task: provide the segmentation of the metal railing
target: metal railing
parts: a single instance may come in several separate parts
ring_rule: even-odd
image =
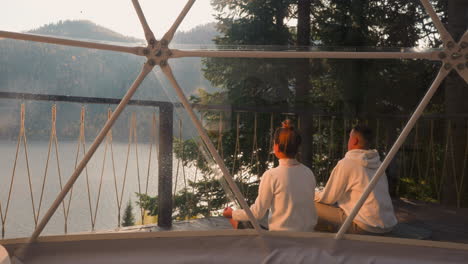
[[[36,94],[26,93],[0,92],[0,99],[17,99],[23,101],[21,105],[20,125],[14,127],[18,134],[16,148],[11,149],[14,158],[13,171],[9,180],[5,170],[0,184],[7,187],[3,188],[6,200],[0,200],[0,208],[2,231],[2,238],[6,238],[8,213],[12,210],[26,210],[23,208],[11,208],[16,204],[12,201],[14,195],[14,188],[19,189],[15,181],[15,177],[19,172],[18,164],[21,158],[20,151],[24,152],[24,160],[26,167],[27,180],[26,185],[29,193],[26,197],[30,197],[34,222],[34,226],[37,226],[41,209],[44,204],[45,189],[50,188],[46,183],[47,174],[51,174],[48,170],[51,153],[55,152],[58,171],[60,190],[63,186],[60,163],[65,163],[59,156],[56,124],[57,114],[56,102],[77,103],[84,105],[98,104],[111,105],[120,103],[121,99]],[[149,178],[152,146],[156,148],[157,155],[158,195],[158,225],[162,227],[170,227],[172,223],[172,180],[173,154],[172,150],[173,138],[173,120],[174,104],[167,102],[140,100],[130,100],[129,105],[158,108],[157,115],[155,110],[152,116],[152,136],[150,146],[148,169]],[[48,148],[48,152],[44,152],[47,148],[43,148],[38,153],[47,153],[44,175],[38,183],[38,177],[31,177],[31,171],[38,169],[29,165],[44,157],[43,155],[28,155],[28,147],[32,143],[27,141],[27,135],[32,132],[26,128],[26,111],[24,101],[42,101],[53,102],[52,107],[50,137]],[[84,172],[86,177],[87,191],[91,223],[91,232],[95,229],[96,219],[101,195],[105,162],[106,158],[109,154],[104,154],[98,192],[91,194],[87,167]],[[85,121],[85,108],[81,107],[81,117],[80,124],[78,146],[76,154],[75,167],[79,155],[86,154],[86,141],[84,137]],[[115,187],[118,215],[118,224],[120,228],[122,199],[125,186],[125,177],[120,191],[115,181]],[[67,233],[70,210],[72,191],[67,200],[62,202],[64,220],[64,232]],[[135,123],[129,132],[128,152],[130,152],[130,144],[135,144],[138,165],[138,154],[136,138],[136,118],[133,114],[130,123]],[[106,141],[102,144],[107,152],[109,147],[112,152],[112,130],[106,137]],[[113,152],[111,156],[114,178],[116,173]],[[126,177],[129,154],[127,152],[127,163],[125,167],[125,176]],[[95,200],[95,206],[91,205],[92,195]],[[15,190],[23,194],[27,190]],[[139,192],[143,193],[140,189],[140,182],[138,182]],[[157,118],[159,126],[155,127]],[[148,190],[148,179],[145,188]],[[131,138],[133,132],[135,139]],[[5,152],[9,149],[4,147]],[[112,112],[110,107],[108,113]],[[7,110],[4,106],[3,111]],[[158,137],[154,138],[157,133]]]

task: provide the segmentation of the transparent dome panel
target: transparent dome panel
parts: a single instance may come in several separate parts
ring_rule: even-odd
[[[241,203],[254,204],[263,173],[279,164],[273,152],[273,133],[287,118],[301,132],[303,141],[296,159],[313,169],[319,189],[325,185],[334,167],[348,150],[349,131],[357,124],[369,125],[375,135],[372,145],[384,160],[417,106],[436,78],[454,69],[435,94],[386,171],[391,196],[431,203],[450,203],[462,208],[467,202],[464,180],[468,133],[462,99],[467,84],[459,77],[466,68],[462,41],[459,47],[438,32],[443,26],[435,15],[448,24],[448,4],[432,2],[435,13],[431,13],[429,1],[400,1],[384,4],[374,1],[362,1],[360,9],[345,1],[318,1],[311,7],[310,26],[301,28],[300,2],[274,6],[267,1],[198,0],[188,12],[191,1],[181,0],[168,2],[141,0],[139,5],[156,39],[160,40],[186,8],[187,14],[178,26],[172,41],[146,45],[150,31],[144,32],[138,7],[134,8],[135,1],[67,1],[47,0],[36,2],[21,0],[5,3],[0,11],[0,133],[3,173],[0,179],[0,214],[1,238],[29,237],[86,154],[124,95],[147,73],[132,98],[102,142],[44,231],[44,235],[102,231],[158,231],[172,223],[172,230],[230,229],[230,224],[221,215],[226,206],[240,207]],[[426,219],[424,210],[413,207],[413,221]],[[403,200],[394,200],[398,215],[410,205]],[[436,233],[434,240],[451,240],[445,234]]]
[[[419,60],[381,60],[289,59],[203,58],[200,80],[186,81],[191,77],[179,66],[185,62],[195,65],[193,58],[169,61],[175,78],[191,104],[203,128],[227,169],[234,178],[239,189],[250,205],[255,201],[258,185],[264,171],[277,165],[277,160],[272,153],[272,138],[274,130],[281,126],[281,122],[289,118],[303,134],[304,142],[312,151],[309,158],[319,186],[323,186],[333,168],[346,152],[349,131],[358,122],[368,124],[376,134],[375,146],[384,158],[435,76],[441,64]],[[204,186],[196,183],[208,184],[212,180],[201,180],[200,174],[213,180],[219,180],[218,191],[226,192],[221,171],[208,171],[215,162],[188,114],[164,72],[158,69],[156,73],[175,108],[175,140],[174,150],[181,163],[173,181],[177,183],[174,195],[186,203],[187,197],[198,197],[210,194]],[[393,173],[391,177],[402,178],[411,177],[410,167],[414,171],[416,158],[420,169],[427,165],[426,154],[438,152],[435,148],[419,143],[421,137],[430,138],[431,128],[435,123],[444,124],[440,109],[441,91],[435,97],[401,151],[403,157],[398,157],[402,169]],[[239,206],[233,193],[220,197],[212,196],[213,204],[188,203],[193,207],[193,214],[198,210],[211,208],[211,216],[219,215],[224,207],[230,205]],[[300,77],[305,75],[305,87],[300,89]],[[411,149],[418,145],[417,158]],[[406,183],[392,183],[393,189]],[[200,156],[208,159],[201,163]],[[192,214],[185,218],[200,217]],[[303,158],[301,152],[297,158]]]
[[[96,2],[91,0],[77,1],[69,1],[47,0],[36,2],[23,0],[6,3],[0,12],[0,18],[1,30],[17,32],[26,32],[35,34],[73,38],[128,43],[139,42],[144,39],[144,33],[136,12],[131,1],[121,0],[117,1],[105,0]],[[162,4],[152,1],[139,1],[149,25],[157,38],[161,38],[170,27],[186,4],[186,0],[177,0]],[[214,12],[208,1],[197,1],[192,8],[190,13],[180,26],[181,30],[186,31],[197,25],[214,22],[213,14]]]
[[[305,163],[308,158],[320,186],[325,183],[337,161],[341,159],[346,151],[348,131],[359,121],[370,125],[376,134],[375,148],[385,157],[401,129],[435,77],[440,63],[421,60],[378,59],[285,59],[188,57],[170,59],[168,65],[210,141],[207,145],[176,91],[165,66],[162,71],[158,65],[143,81],[130,104],[112,128],[112,137],[106,137],[73,188],[46,228],[43,234],[58,234],[91,231],[115,230],[127,225],[144,225],[149,229],[157,229],[160,195],[169,196],[173,203],[171,216],[175,228],[213,229],[230,227],[226,221],[219,217],[226,206],[240,207],[239,200],[226,182],[221,167],[225,167],[249,205],[255,201],[262,174],[279,163],[272,153],[272,133],[287,118],[303,133],[303,144],[312,150],[305,158],[301,152],[298,159]],[[68,88],[70,75],[60,75],[60,68],[42,72],[50,63],[45,55],[36,60],[43,64],[28,71],[20,71],[18,66],[3,84],[2,117],[4,124],[1,131],[6,159],[2,163],[7,172],[2,189],[2,206],[4,214],[11,188],[8,215],[4,224],[6,237],[21,237],[30,234],[53,200],[71,174],[116,105],[132,84],[142,67],[145,60],[129,55],[126,61],[116,53],[94,54],[72,73],[85,71],[72,77],[82,84]],[[411,182],[424,180],[429,187],[440,181],[439,173],[426,174],[423,168],[428,165],[440,170],[442,165],[427,157],[443,158],[437,147],[447,143],[432,136],[437,127],[445,129],[446,121],[441,118],[442,92],[438,92],[397,158],[399,166],[389,177],[408,180],[396,182],[394,188],[410,188]],[[181,50],[256,52],[294,52],[298,50],[287,46],[261,46],[217,47],[193,45],[177,47]],[[309,47],[309,51],[346,51],[411,53],[411,49],[394,49]],[[170,175],[172,185],[162,193],[158,192],[161,170]],[[93,59],[105,61],[99,74],[94,72]],[[219,225],[198,225],[204,219],[218,219]],[[53,115],[56,119],[57,151],[52,133]],[[10,69],[17,62],[11,57],[2,66]],[[161,148],[169,146],[173,152],[160,157]],[[21,129],[21,107],[24,103],[24,134]],[[426,199],[438,199],[436,191]],[[421,144],[421,138],[429,140],[432,144]],[[218,154],[224,165],[215,161]],[[422,49],[422,53],[435,51]],[[210,143],[216,152],[209,150]],[[14,85],[23,82],[30,85]]]
[[[77,96],[119,97],[123,95],[135,78],[144,61],[139,57],[127,54],[46,44],[13,40],[1,39],[0,44],[4,55],[0,57],[0,91],[36,93]]]
[[[1,106],[5,110],[2,119],[1,144],[6,157],[1,162],[6,174],[2,176],[1,194],[4,234],[4,238],[26,237],[31,234],[37,221],[41,219],[90,147],[92,142],[114,108],[115,104],[97,104],[84,101],[80,103],[47,101],[41,102],[2,99]],[[159,113],[157,107],[131,105],[126,108],[75,183],[73,188],[58,209],[44,231],[44,234],[58,234],[82,232],[97,230],[113,230],[124,226],[155,222],[139,208],[139,194],[157,195],[158,186],[157,177],[158,166],[157,134],[156,130]],[[130,203],[129,209],[124,213]]]

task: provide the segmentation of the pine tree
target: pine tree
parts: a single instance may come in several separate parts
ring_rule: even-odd
[[[131,201],[132,200],[129,200],[126,207],[123,217],[122,224],[123,227],[129,226],[133,226],[135,223],[135,218],[133,214],[133,207]]]

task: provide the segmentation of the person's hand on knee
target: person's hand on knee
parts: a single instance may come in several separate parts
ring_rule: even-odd
[[[238,226],[239,222],[233,219],[232,220],[232,215],[233,209],[230,207],[226,207],[223,212],[223,216],[226,218],[228,218],[230,222],[234,229],[238,229]]]

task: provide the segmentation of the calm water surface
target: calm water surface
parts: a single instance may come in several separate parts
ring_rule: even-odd
[[[110,147],[108,147],[106,156],[104,154],[105,146],[103,143],[90,161],[87,167],[93,216],[95,211],[104,158],[105,157],[104,170],[101,191],[95,224],[95,230],[107,230],[116,228],[118,224],[117,216],[118,212]],[[5,238],[24,237],[28,236],[33,232],[35,224],[32,206],[24,147],[20,145],[10,202],[5,225]],[[127,176],[122,201],[122,215],[128,200],[133,202],[136,219],[139,214],[138,208],[135,204],[136,198],[135,192],[145,191],[148,178],[148,195],[157,195],[157,158],[154,146],[152,150],[149,175],[148,171],[150,144],[138,144],[138,153],[135,149],[135,145],[131,146],[130,154],[128,159]],[[91,219],[85,170],[74,184],[68,219],[68,233],[91,231]],[[48,142],[33,142],[28,142],[28,156],[35,210],[38,211],[48,152]],[[1,155],[0,164],[0,200],[3,217],[5,217],[6,207],[13,170],[16,150],[16,142],[10,141],[0,141],[0,151]],[[50,157],[42,203],[39,214],[41,218],[50,206],[60,190],[59,177],[55,151],[53,148]],[[77,142],[59,142],[59,162],[63,185],[74,171],[77,152]],[[113,142],[113,150],[119,198],[121,194],[127,156],[128,144]],[[64,234],[64,209],[61,205],[44,230],[43,234]],[[178,188],[182,188],[184,183],[181,169],[179,169]],[[178,161],[174,157],[173,172],[173,182],[175,182]],[[192,169],[185,167],[185,172],[188,178],[192,178],[194,174]],[[65,202],[67,207],[70,196],[68,195]],[[79,156],[83,156],[82,149]],[[87,149],[91,143],[87,143]],[[138,173],[140,178],[138,182]]]

